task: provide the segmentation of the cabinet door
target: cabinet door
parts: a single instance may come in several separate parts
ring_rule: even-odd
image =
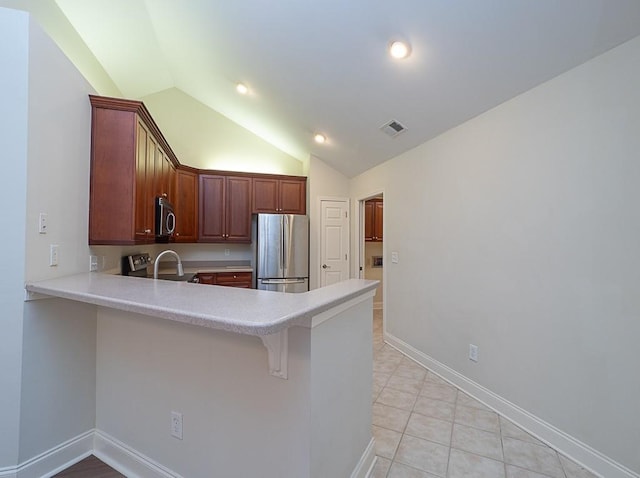
[[[138,170],[145,171],[146,137],[143,143],[138,143],[137,124],[138,119],[135,113],[98,107],[92,107],[91,161],[89,219],[89,245],[120,244],[135,244],[140,237],[144,241],[144,233],[138,236],[136,231],[143,231],[142,212],[136,210],[136,196],[138,192]],[[139,145],[143,145],[142,161],[139,165],[136,160]]]
[[[252,179],[245,177],[232,177],[230,176],[226,178],[226,224],[225,239],[230,242],[251,243],[251,208],[252,186]]]
[[[197,224],[198,192],[198,181],[197,174],[193,172],[180,169],[176,173],[176,192],[173,196],[176,218],[175,242],[196,242],[198,235]]]
[[[198,241],[203,242],[221,242],[225,240],[225,177],[212,175],[200,175],[199,180],[199,219],[198,223],[199,227]]]
[[[153,189],[152,196],[155,201],[155,198],[162,195],[164,187],[164,153],[162,149],[156,144],[154,161],[153,162]]]
[[[383,208],[384,204],[383,201],[374,201],[374,236],[376,241],[383,241]]]
[[[276,213],[278,208],[278,180],[274,179],[254,178],[253,181],[253,204],[252,211],[255,213]]]
[[[279,211],[277,212],[292,214],[306,214],[306,180],[294,180],[284,179],[279,181]]]
[[[155,166],[154,197],[161,196],[166,197],[171,203],[175,202],[172,196],[172,182],[173,178],[172,174],[175,169],[168,156],[162,148],[158,145]]]
[[[136,188],[135,193],[135,224],[134,229],[135,241],[138,243],[151,242],[151,237],[153,237],[153,226],[149,224],[153,219],[153,203],[149,204],[149,199],[152,194],[151,185],[153,177],[153,163],[154,151],[149,151],[149,147],[154,147],[154,143],[149,132],[139,120],[137,126],[137,145],[135,181]]]
[[[176,201],[176,190],[177,174],[177,170],[173,163],[167,158],[169,167],[168,172],[168,190],[170,201],[172,203]]]
[[[156,171],[157,166],[158,146],[156,139],[148,131],[147,142],[147,155],[145,185],[146,192],[144,200],[145,216],[145,220],[147,235],[147,242],[151,243],[155,243],[155,199],[156,193],[155,189],[157,184],[156,177],[158,173]]]
[[[364,231],[365,241],[373,241],[375,234],[375,205],[373,201],[366,201],[364,211]]]

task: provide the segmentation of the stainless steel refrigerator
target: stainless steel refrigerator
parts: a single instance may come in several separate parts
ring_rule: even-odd
[[[308,278],[309,264],[309,224],[308,217],[304,215],[280,214],[259,214],[257,222],[257,241],[256,276],[258,289],[285,292],[305,292],[309,290]]]

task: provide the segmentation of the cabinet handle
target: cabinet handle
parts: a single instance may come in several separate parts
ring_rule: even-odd
[[[162,197],[165,198],[167,198],[167,196],[168,198],[167,193],[162,193]]]
[[[151,229],[145,229],[145,234],[149,234],[151,233]]]
[[[235,275],[232,277],[235,279],[238,277]]]
[[[181,235],[179,234],[181,233],[176,233],[175,235],[176,237]]]

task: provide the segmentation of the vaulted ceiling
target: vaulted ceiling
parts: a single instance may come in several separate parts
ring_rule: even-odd
[[[395,2],[376,0],[187,0],[55,0],[58,5],[126,98],[139,98],[174,86],[301,161],[313,154],[351,178],[603,52],[640,34],[640,0],[399,0]],[[388,44],[395,39],[409,40],[413,51],[405,60],[394,60],[387,53]],[[408,129],[392,139],[378,129],[389,120],[397,120]],[[249,95],[239,95],[234,88],[239,81],[249,86]],[[328,139],[322,146],[312,140],[315,132],[325,133]]]

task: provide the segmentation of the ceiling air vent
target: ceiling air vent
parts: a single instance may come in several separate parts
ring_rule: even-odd
[[[406,128],[396,120],[392,120],[380,127],[383,132],[392,138],[397,136],[406,130]]]

